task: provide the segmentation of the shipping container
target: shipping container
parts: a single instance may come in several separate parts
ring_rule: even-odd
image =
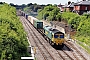
[[[36,27],[38,29],[43,29],[43,22],[39,20],[34,20],[33,24],[35,28]]]

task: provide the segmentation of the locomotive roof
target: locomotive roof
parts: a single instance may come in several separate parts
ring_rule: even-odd
[[[55,34],[56,33],[61,33],[63,32],[60,32],[60,31],[56,29],[51,27],[52,26],[45,26],[45,29],[48,31],[50,31]],[[63,33],[63,34],[64,34],[65,33]]]
[[[61,32],[60,31],[56,29],[52,29],[51,31],[55,34],[56,33],[63,33]]]

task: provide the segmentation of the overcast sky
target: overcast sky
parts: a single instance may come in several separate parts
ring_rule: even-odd
[[[33,3],[42,4],[61,4],[59,3],[63,4],[67,3],[69,1],[75,2],[80,1],[82,0],[0,0],[0,2],[12,3],[20,5],[23,4]]]

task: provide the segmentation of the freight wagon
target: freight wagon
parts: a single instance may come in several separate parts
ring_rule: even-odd
[[[34,20],[34,24],[33,22],[34,27],[36,27],[38,29],[43,29],[43,22],[42,22],[38,20]]]
[[[31,16],[28,16],[28,20],[32,23],[35,28],[39,29],[43,29],[43,22],[39,20],[38,19]]]

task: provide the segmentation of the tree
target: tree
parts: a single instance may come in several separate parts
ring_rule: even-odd
[[[26,5],[29,7],[34,4],[30,3]]]
[[[1,12],[0,13],[0,17],[1,15],[0,20],[0,60],[20,60],[21,58],[21,56],[29,56],[27,52],[27,50],[28,42],[26,38],[26,34],[20,21],[19,20],[19,19],[16,14],[16,9],[13,7],[5,3],[5,5],[4,3],[1,7],[0,5],[0,11],[3,11]]]
[[[59,12],[56,16],[57,20],[60,21],[61,21],[61,14]]]
[[[46,20],[46,19],[49,15],[48,11],[47,13],[46,11],[43,16],[43,19]]]
[[[57,14],[60,13],[59,11],[60,11],[59,8],[57,8],[55,5],[49,5],[45,7],[44,8],[43,10],[40,10],[40,12],[38,12],[38,16],[37,17],[41,18],[41,16],[42,16],[42,18],[44,18],[46,20],[46,19],[50,21],[57,20],[57,19],[60,19],[61,16]],[[41,15],[42,14],[42,15]]]

